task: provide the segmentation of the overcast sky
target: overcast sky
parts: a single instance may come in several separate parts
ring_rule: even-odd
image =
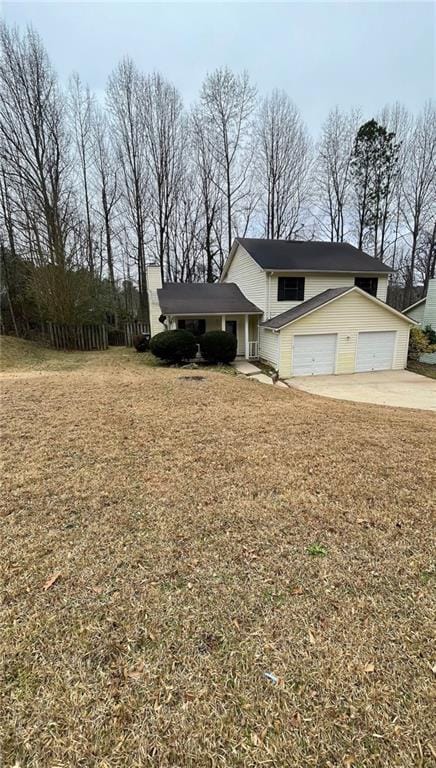
[[[416,112],[427,99],[435,95],[436,4],[428,2],[403,2],[209,3],[78,3],[3,2],[3,18],[22,27],[30,23],[38,30],[62,81],[66,82],[71,72],[77,71],[93,90],[102,95],[109,72],[125,54],[129,54],[143,71],[159,70],[176,84],[187,103],[194,101],[205,73],[225,64],[237,71],[246,69],[262,94],[274,88],[285,89],[295,101],[312,132],[316,133],[330,108],[336,105],[342,108],[361,106],[368,119],[386,103],[400,101]]]

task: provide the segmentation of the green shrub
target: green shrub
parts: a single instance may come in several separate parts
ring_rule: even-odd
[[[411,327],[410,333],[408,353],[409,359],[418,360],[421,354],[431,351],[432,348],[424,331],[418,326]]]
[[[436,332],[430,325],[428,325],[424,327],[424,332],[427,338],[430,345],[435,346],[436,344]]]
[[[204,334],[200,339],[200,349],[202,357],[207,361],[213,363],[229,363],[235,359],[237,348],[237,340],[234,335],[225,331],[211,331]]]
[[[150,344],[151,352],[157,357],[168,362],[178,363],[190,360],[196,356],[197,350],[197,343],[193,334],[188,331],[182,330],[172,330],[162,332],[152,337]]]
[[[140,334],[133,337],[133,345],[137,352],[144,352],[149,349],[150,343],[149,336],[145,334]]]

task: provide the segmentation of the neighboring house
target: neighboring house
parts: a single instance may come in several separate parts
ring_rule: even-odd
[[[408,317],[414,320],[424,328],[429,326],[436,330],[436,278],[429,279],[427,295],[404,310],[403,313]]]
[[[159,267],[151,267],[148,272],[151,325],[152,335],[166,328],[188,328],[198,335],[212,329],[224,329],[235,334],[238,341],[238,354],[249,359],[260,359],[272,365],[282,377],[405,368],[410,328],[416,322],[385,304],[389,267],[347,243],[305,242],[238,238],[234,242],[218,284],[161,284]]]

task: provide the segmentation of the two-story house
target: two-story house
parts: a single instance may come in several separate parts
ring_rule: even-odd
[[[238,341],[238,355],[251,359],[259,359],[271,364],[282,378],[297,376],[405,368],[410,328],[415,322],[386,304],[387,282],[390,268],[362,251],[346,243],[313,242],[236,238],[226,262],[219,283],[201,284],[161,283],[159,267],[149,268],[148,275],[151,327],[152,336],[164,328],[186,328],[199,335],[209,330],[223,329],[235,334]]]

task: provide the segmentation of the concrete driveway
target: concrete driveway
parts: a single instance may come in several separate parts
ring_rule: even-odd
[[[436,411],[436,380],[425,377],[406,370],[399,371],[386,371],[340,375],[333,375],[291,378],[285,381],[290,386],[314,394],[339,399],[398,407],[402,407]]]

